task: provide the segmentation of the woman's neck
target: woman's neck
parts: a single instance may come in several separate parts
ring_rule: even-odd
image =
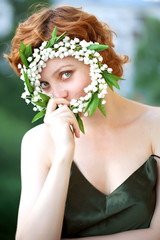
[[[119,126],[122,122],[122,118],[124,115],[126,110],[127,104],[128,101],[119,95],[114,91],[113,91],[110,89],[108,89],[108,93],[105,98],[106,102],[105,106],[106,112],[106,117],[101,113],[99,109],[97,109],[95,113],[91,116],[93,117],[83,117],[84,126],[87,131],[92,131],[93,129],[94,133],[96,129],[98,131],[100,130],[104,131],[103,130],[109,127],[114,127]]]

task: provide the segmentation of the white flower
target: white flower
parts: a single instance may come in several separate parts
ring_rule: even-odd
[[[75,37],[74,40],[75,43],[79,43],[81,41],[79,39]]]
[[[55,51],[53,51],[49,54],[49,58],[52,59],[55,57]]]
[[[46,47],[47,43],[47,41],[44,41],[41,46],[44,47]]]
[[[99,84],[99,89],[103,89],[104,85],[103,84]]]
[[[33,56],[35,59],[38,55],[39,57],[39,54],[35,52],[34,54],[33,52]]]
[[[37,111],[38,110],[36,106],[35,108],[34,106],[33,111]]]
[[[54,44],[54,48],[59,48],[59,45],[58,44]]]
[[[73,45],[75,45],[75,41],[74,40],[70,40],[70,44]]]
[[[78,112],[82,112],[83,111],[82,108],[79,107],[78,110]]]
[[[74,103],[74,107],[76,107],[80,105],[78,104],[80,103],[76,102]]]
[[[62,52],[59,56],[61,59],[64,58],[64,54]]]
[[[55,52],[55,57],[59,57],[59,52]]]
[[[69,54],[68,52],[64,52],[64,56],[66,57],[70,55]]]
[[[30,100],[29,99],[25,99],[25,101],[28,105],[30,102]]]
[[[75,108],[71,111],[73,111],[73,113],[78,113],[78,109]]]
[[[102,104],[105,104],[106,102],[106,100],[102,100]]]
[[[77,101],[76,99],[72,99],[70,102],[70,105],[74,105]]]
[[[97,63],[98,62],[97,58],[93,58],[93,63]]]
[[[32,57],[28,57],[27,59],[30,63],[32,61]]]
[[[22,67],[22,65],[20,64],[18,64],[18,69],[21,69]]]
[[[84,40],[83,39],[80,43],[80,45],[84,48],[88,47],[90,44]]]
[[[39,96],[34,96],[34,100],[33,98],[34,102],[37,102],[39,100]]]
[[[44,61],[47,61],[48,60],[48,56],[44,55],[43,55],[41,59]]]
[[[21,75],[20,79],[24,81],[24,75]]]
[[[112,68],[107,68],[108,73],[112,73]]]
[[[25,99],[27,95],[26,92],[23,92],[21,96],[21,98]]]
[[[31,68],[31,72],[35,72],[37,68],[37,66],[35,66]]]
[[[35,72],[32,72],[32,77],[34,78],[36,76]]]
[[[35,91],[39,92],[40,90],[41,89],[37,86],[36,85]]]
[[[83,57],[78,57],[80,58],[77,60],[82,61],[85,59]]]
[[[46,67],[46,63],[43,63],[42,67],[45,68]]]
[[[72,55],[74,53],[73,49],[69,49],[71,50],[68,50],[69,55]]]
[[[86,95],[85,98],[86,101],[90,99],[89,95]]]
[[[101,63],[103,60],[102,56],[100,55],[98,58]]]
[[[70,40],[71,39],[67,36],[65,36],[65,39],[64,37],[63,42],[66,42]]]
[[[94,55],[95,57],[99,57],[101,55],[97,52],[95,52]]]
[[[36,91],[34,91],[34,96],[37,96],[38,94],[38,92]]]
[[[84,115],[86,118],[88,116],[88,112],[85,112]]]
[[[97,87],[93,87],[93,92],[95,92],[99,89]]]
[[[101,93],[99,93],[98,96],[98,98],[103,98],[105,96]]]
[[[37,80],[35,81],[37,82],[38,79],[42,78],[41,77],[41,75],[39,74],[37,74],[36,77]],[[38,82],[39,82],[39,81],[38,80]]]
[[[75,45],[71,45],[70,47],[71,49],[75,49],[76,46]]]
[[[65,45],[65,47],[70,47],[70,43],[68,42],[66,42]]]
[[[58,44],[60,46],[64,46],[64,44],[61,40]]]

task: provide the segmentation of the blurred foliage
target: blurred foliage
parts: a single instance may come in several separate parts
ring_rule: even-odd
[[[8,2],[10,3],[13,9],[14,14],[13,23],[13,27],[10,33],[6,36],[0,39],[0,100],[1,105],[0,108],[0,124],[1,128],[0,141],[0,150],[1,154],[0,159],[0,239],[4,240],[8,240],[15,239],[15,234],[17,221],[17,217],[20,193],[20,146],[22,138],[26,131],[35,126],[36,124],[31,124],[31,120],[35,114],[32,109],[31,105],[27,107],[25,102],[20,97],[23,91],[23,87],[24,87],[22,82],[9,66],[8,62],[3,57],[3,53],[8,53],[11,45],[11,40],[18,25],[18,23],[24,20],[33,12],[36,7],[37,10],[37,4],[41,4],[41,6],[50,6],[50,0],[46,0],[42,1],[38,0],[33,1],[31,0],[9,0]],[[39,121],[37,124],[41,122]]]
[[[143,17],[144,29],[139,40],[138,41],[138,45],[135,58],[135,74],[134,79],[135,87],[136,99],[149,104],[154,105],[160,105],[160,20],[156,18],[145,16]]]

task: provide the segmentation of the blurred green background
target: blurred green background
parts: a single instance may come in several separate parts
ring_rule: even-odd
[[[35,5],[41,2],[37,0],[33,2],[32,0],[12,0],[8,1],[14,10],[14,14],[12,27],[8,34],[1,36],[0,41],[0,123],[1,132],[0,137],[0,216],[0,240],[9,240],[14,239],[16,227],[18,209],[21,185],[20,182],[20,146],[22,138],[26,131],[37,124],[31,124],[31,120],[35,114],[32,110],[32,106],[26,106],[26,103],[20,97],[23,90],[23,84],[8,65],[6,60],[3,59],[3,53],[8,53],[11,45],[11,40],[14,35],[15,30],[19,22],[27,18],[33,10]],[[160,20],[156,18],[147,15],[142,12],[141,16],[142,30],[135,38],[134,57],[132,61],[134,71],[132,77],[132,90],[129,97],[134,100],[147,103],[153,105],[160,105],[160,26]],[[45,2],[49,7],[52,1],[41,1],[44,5]]]

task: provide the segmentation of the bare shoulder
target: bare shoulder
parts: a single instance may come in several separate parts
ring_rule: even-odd
[[[160,107],[156,106],[152,106],[136,102],[137,101],[127,100],[129,116],[131,117],[131,120],[134,119],[135,126],[142,130],[143,134],[149,139],[153,154],[160,156]]]
[[[25,134],[23,138],[23,140],[29,140],[29,141],[33,139],[34,140],[36,140],[35,144],[36,142],[37,144],[37,142],[45,140],[48,136],[48,132],[46,128],[45,124],[39,124],[41,125],[37,125],[37,126],[32,128],[27,132]]]
[[[45,124],[41,124],[31,129],[28,132],[27,131],[23,137],[22,142],[22,153],[25,152],[25,153],[29,151],[32,155],[36,155],[39,156],[39,159],[45,159],[46,162],[47,160],[49,165],[51,151],[53,151],[53,147],[52,143],[51,138]],[[37,160],[37,157],[36,158]]]
[[[155,107],[144,105],[146,106],[146,110],[142,117],[144,121],[144,123],[148,130],[150,134],[152,145],[152,149],[154,154],[160,156],[160,107]]]

